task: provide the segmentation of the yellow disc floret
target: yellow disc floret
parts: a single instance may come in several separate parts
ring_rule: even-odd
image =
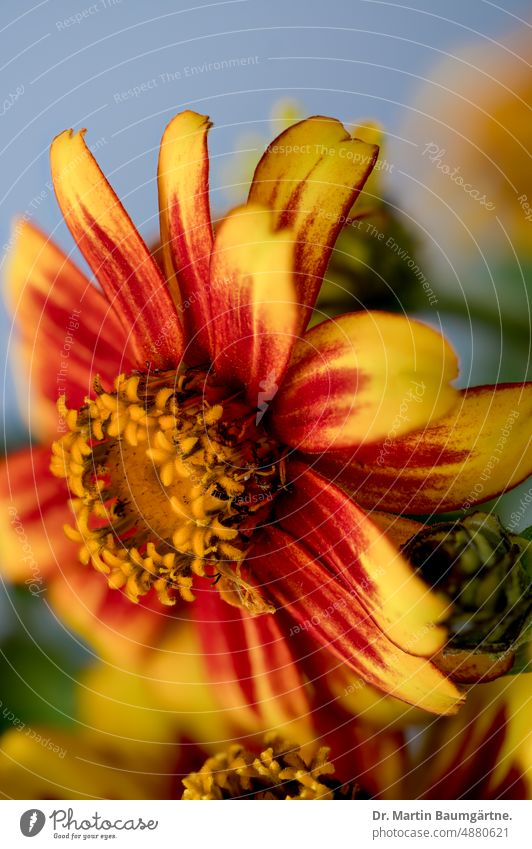
[[[176,591],[186,600],[193,600],[193,575],[212,578],[226,598],[256,613],[271,611],[271,607],[243,576],[243,565],[252,533],[269,513],[276,492],[283,482],[283,460],[277,443],[257,424],[256,415],[240,394],[218,384],[204,369],[194,368],[181,373],[169,372],[117,376],[113,392],[105,392],[96,380],[94,397],[78,410],[69,410],[62,398],[58,407],[68,432],[52,446],[51,472],[68,480],[76,526],[64,528],[69,538],[80,543],[80,559],[106,574],[110,587],[122,588],[134,602],[153,587],[164,604],[174,604]]]
[[[305,757],[298,747],[291,747],[274,735],[265,740],[266,748],[259,754],[252,753],[239,744],[230,745],[227,750],[209,758],[198,772],[189,774],[182,782],[185,788],[182,798],[186,800],[218,800],[231,799],[308,800],[314,799],[331,800],[337,798],[356,798],[359,790],[358,785],[342,785],[331,778],[335,767],[328,761],[329,749],[324,746],[312,755]]]

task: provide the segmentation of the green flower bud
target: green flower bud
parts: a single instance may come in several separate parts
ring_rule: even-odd
[[[420,570],[425,580],[452,601],[452,612],[447,623],[450,635],[448,644],[435,662],[455,679],[462,681],[490,680],[510,671],[518,648],[529,639],[532,616],[532,543],[525,538],[507,532],[495,515],[477,512],[457,521],[437,524],[423,529],[406,543],[403,550],[410,562]]]

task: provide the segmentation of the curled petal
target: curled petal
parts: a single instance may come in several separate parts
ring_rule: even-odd
[[[51,147],[51,169],[56,195],[67,224],[79,247],[130,337],[130,346],[135,353],[137,366],[144,368],[147,360],[155,369],[176,366],[180,363],[184,349],[184,336],[166,283],[155,261],[92,155],[83,138],[84,130],[77,133],[67,130],[55,138]]]
[[[305,327],[319,291],[332,249],[346,216],[359,194],[377,159],[378,147],[352,138],[339,121],[331,118],[316,116],[297,123],[282,133],[266,150],[256,169],[249,195],[249,201],[267,206],[274,211],[277,228],[291,228],[296,242],[295,262],[297,291],[301,309],[299,331]]]
[[[207,136],[211,123],[207,117],[188,110],[178,114],[169,124],[162,137],[159,159],[158,176],[161,240],[165,271],[174,300],[180,312],[189,341],[186,358],[189,363],[192,356],[211,353],[209,342],[211,311],[208,287],[210,258],[213,242],[213,237],[209,199],[209,166]]]

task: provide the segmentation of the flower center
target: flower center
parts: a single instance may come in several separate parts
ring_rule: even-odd
[[[134,602],[153,587],[164,604],[174,604],[176,590],[186,600],[193,600],[193,574],[214,579],[226,599],[259,614],[273,609],[242,576],[242,566],[253,531],[268,517],[275,495],[284,483],[284,464],[281,446],[269,436],[242,394],[234,392],[201,367],[181,372],[137,373],[116,377],[114,393],[104,392],[96,379],[94,397],[78,410],[69,410],[62,398],[58,407],[69,431],[52,446],[51,470],[56,476],[66,478],[75,498],[71,501],[77,527],[64,527],[68,537],[80,543],[80,559],[106,574],[110,587],[122,588]]]

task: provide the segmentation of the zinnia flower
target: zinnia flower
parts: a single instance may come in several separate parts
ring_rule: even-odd
[[[350,313],[305,331],[343,217],[353,204],[375,162],[378,148],[350,137],[338,121],[318,117],[299,122],[271,144],[257,166],[247,205],[232,211],[213,233],[208,196],[207,118],[187,111],[173,119],[163,135],[159,163],[159,192],[164,275],[95,162],[80,133],[62,132],[51,145],[52,174],[58,201],[73,236],[101,286],[102,293],[29,223],[22,227],[10,263],[11,298],[21,313],[23,353],[30,365],[41,433],[63,432],[53,445],[52,473],[41,487],[41,504],[32,501],[33,473],[25,475],[30,485],[22,494],[20,480],[12,481],[26,528],[51,514],[54,546],[69,494],[73,513],[65,531],[81,557],[134,603],[151,591],[165,605],[194,600],[195,617],[206,642],[218,635],[225,646],[208,650],[216,665],[221,656],[239,665],[238,678],[250,698],[256,657],[282,681],[281,692],[293,692],[286,674],[303,677],[304,659],[321,654],[346,664],[369,683],[434,712],[452,712],[460,701],[458,690],[427,660],[443,645],[446,602],[431,593],[380,528],[402,524],[396,517],[370,519],[359,505],[401,513],[460,507],[497,445],[510,410],[518,410],[501,464],[493,467],[481,491],[482,500],[523,479],[530,470],[526,413],[532,402],[531,386],[487,387],[460,394],[449,385],[457,373],[456,356],[441,334],[403,316],[378,313]],[[79,316],[65,369],[50,363],[50,345],[65,349],[65,325],[71,315]],[[288,639],[290,628],[311,638],[311,651]],[[356,490],[356,501],[333,481]],[[59,423],[54,411],[60,376]]]

